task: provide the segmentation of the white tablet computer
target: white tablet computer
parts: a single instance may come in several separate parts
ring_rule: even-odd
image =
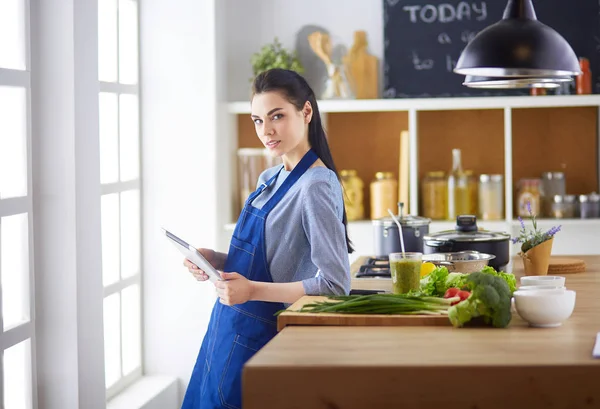
[[[219,272],[205,259],[197,249],[167,230],[162,228],[166,236],[180,251],[185,257],[201,269],[206,272],[211,282],[214,282],[221,279]]]

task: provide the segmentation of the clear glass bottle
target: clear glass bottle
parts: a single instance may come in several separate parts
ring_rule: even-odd
[[[452,169],[448,177],[448,218],[454,220],[459,215],[463,215],[470,214],[471,209],[470,200],[470,194],[468,186],[468,180],[467,176],[462,169],[461,158],[461,149],[452,149],[453,164]]]

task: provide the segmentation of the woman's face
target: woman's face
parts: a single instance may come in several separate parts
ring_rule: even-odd
[[[252,101],[251,108],[251,117],[255,125],[255,129],[257,134],[264,146],[268,149],[272,156],[278,157],[283,155],[287,155],[296,151],[304,150],[308,149],[308,127],[312,114],[312,108],[309,102],[306,103],[302,111],[298,111],[294,105],[289,102],[278,92],[268,92],[255,95]]]

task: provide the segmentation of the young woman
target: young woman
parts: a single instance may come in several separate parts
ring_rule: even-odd
[[[271,154],[282,158],[283,164],[266,170],[259,178],[257,190],[249,196],[236,224],[227,255],[206,249],[199,250],[215,268],[222,271],[222,281],[216,283],[218,298],[191,377],[182,408],[241,408],[241,371],[245,362],[276,335],[276,318],[274,314],[305,295],[331,295],[348,294],[350,290],[349,254],[353,251],[346,230],[346,219],[341,186],[324,131],[314,93],[303,77],[290,70],[274,69],[259,74],[254,81],[250,115],[258,137]],[[183,263],[199,281],[205,280],[209,277],[187,259]]]

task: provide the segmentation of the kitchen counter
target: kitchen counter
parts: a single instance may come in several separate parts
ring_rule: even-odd
[[[531,328],[515,314],[508,328],[396,327],[333,327],[291,326],[284,329],[246,364],[243,375],[244,409],[265,408],[401,408],[488,409],[513,408],[600,408],[600,360],[591,356],[596,334],[600,331],[600,256],[582,257],[588,266],[585,273],[565,275],[567,288],[578,291],[574,314],[561,327],[545,329]],[[523,275],[520,262],[516,260],[514,273],[518,277]]]

